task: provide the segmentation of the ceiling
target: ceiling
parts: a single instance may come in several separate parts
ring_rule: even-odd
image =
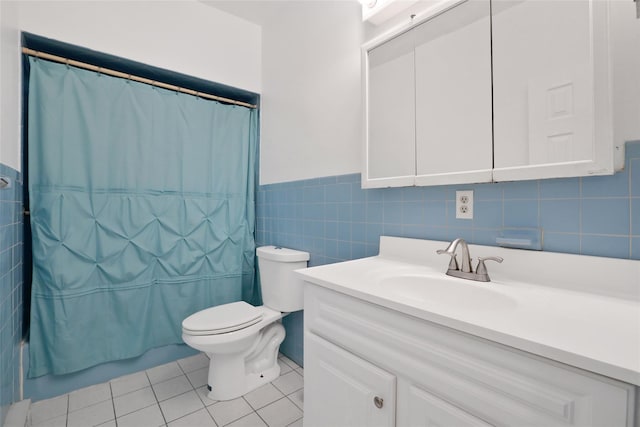
[[[275,16],[277,17],[279,10],[293,3],[306,3],[339,2],[356,2],[359,0],[199,0],[200,2],[261,26],[262,26]]]
[[[199,0],[203,3],[233,15],[261,26],[265,24],[273,15],[277,14],[278,10],[286,5],[290,1],[309,1],[307,0],[220,0]]]

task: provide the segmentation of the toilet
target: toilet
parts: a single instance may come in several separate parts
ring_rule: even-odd
[[[280,367],[277,362],[279,347],[286,334],[280,320],[285,314],[303,309],[303,283],[292,274],[294,270],[306,267],[310,255],[305,252],[273,246],[266,246],[255,249],[258,259],[263,305],[256,307],[242,301],[217,306],[200,311],[184,319],[182,323],[182,337],[184,342],[191,347],[206,353],[210,359],[208,374],[208,397],[213,400],[232,400],[278,377],[280,373]]]

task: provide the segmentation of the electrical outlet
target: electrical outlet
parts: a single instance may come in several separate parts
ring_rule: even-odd
[[[468,190],[464,191],[456,191],[456,219],[473,219],[473,190]]]

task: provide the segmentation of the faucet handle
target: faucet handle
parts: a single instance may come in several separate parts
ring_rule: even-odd
[[[485,263],[486,260],[495,261],[499,263],[503,263],[503,258],[498,256],[491,256],[489,257],[478,257],[478,264],[476,270],[476,274],[488,274]]]
[[[448,251],[446,250],[436,250],[437,254],[445,254],[451,256],[448,268],[450,270],[459,270],[458,264],[457,261],[456,254]]]

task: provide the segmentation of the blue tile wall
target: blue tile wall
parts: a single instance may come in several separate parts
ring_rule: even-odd
[[[362,190],[359,174],[326,177],[260,186],[258,191],[256,241],[258,245],[277,245],[308,251],[311,255],[309,264],[313,266],[376,255],[380,235],[387,235],[448,241],[460,236],[475,244],[496,245],[495,240],[504,229],[541,229],[543,233],[543,250],[549,251],[632,259],[640,259],[640,142],[626,143],[626,158],[624,170],[612,176],[606,176],[431,187],[416,187]],[[459,220],[455,218],[455,190],[474,189],[474,220]],[[301,345],[287,338],[281,347],[283,352],[298,363],[302,363]],[[289,331],[294,327],[301,328],[301,316],[297,316],[298,322],[288,321],[288,333],[299,340],[300,331]]]
[[[1,409],[0,418],[0,426],[4,422],[9,406],[20,398],[20,375],[19,370],[20,362],[20,344],[22,337],[23,303],[23,279],[22,260],[23,254],[22,179],[18,172],[7,166],[0,164],[0,176],[9,178],[11,182],[10,188],[0,189],[0,405]]]

